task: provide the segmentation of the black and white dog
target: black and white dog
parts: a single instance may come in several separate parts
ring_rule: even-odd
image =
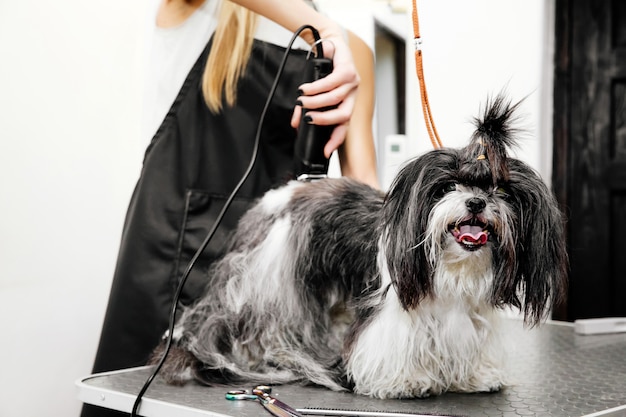
[[[528,325],[538,324],[564,291],[567,266],[562,219],[553,196],[534,170],[519,160],[507,156],[507,149],[514,144],[517,131],[511,126],[517,106],[499,96],[489,102],[468,147],[434,150],[406,163],[387,194],[345,178],[306,183],[295,181],[267,193],[242,219],[227,254],[210,271],[206,294],[192,307],[184,311],[174,331],[175,346],[162,371],[172,384],[194,379],[207,384],[238,383],[311,383],[380,398],[421,397],[450,391],[465,392],[498,391],[505,383],[502,347],[498,329],[500,309],[511,306],[521,309]]]

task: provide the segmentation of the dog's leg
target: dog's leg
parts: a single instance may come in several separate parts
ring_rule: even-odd
[[[491,306],[478,306],[471,300],[441,298],[424,300],[417,308],[406,310],[402,307],[392,286],[381,298],[380,308],[367,322],[358,335],[346,360],[347,371],[357,393],[382,398],[423,397],[440,394],[446,391],[469,392],[498,391],[505,382],[501,368],[503,351],[498,336],[499,318]]]
[[[432,340],[427,336],[431,332],[422,321],[423,317],[413,314],[402,307],[393,287],[389,287],[387,291],[382,290],[371,298],[377,298],[378,309],[361,324],[362,328],[357,330],[357,335],[346,355],[346,366],[347,376],[354,386],[353,390],[357,393],[379,398],[398,398],[425,397],[441,393],[445,387],[445,383],[440,376],[439,370],[432,364],[437,355],[433,350]]]
[[[467,367],[464,372],[460,372],[451,379],[449,391],[470,393],[481,392],[498,392],[506,383],[506,374],[503,368],[505,362],[504,358],[505,354],[501,337],[501,318],[497,312],[491,308],[486,307],[472,312],[466,316],[469,320],[466,324],[462,324],[456,331],[457,337],[464,345],[458,344],[461,349],[459,356],[466,355],[465,363]]]

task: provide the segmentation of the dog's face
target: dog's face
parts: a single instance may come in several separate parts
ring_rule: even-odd
[[[456,181],[452,181],[443,185],[438,192],[443,196],[433,205],[426,228],[426,238],[431,249],[430,262],[434,265],[444,250],[460,262],[474,255],[483,249],[490,250],[487,246],[508,238],[508,226],[511,216],[511,207],[505,202],[508,195],[507,191],[500,186],[485,188],[464,184]]]
[[[506,122],[514,107],[499,101],[491,106],[470,144],[466,148],[434,150],[411,161],[400,172],[390,190],[385,203],[384,237],[387,262],[395,289],[405,309],[415,308],[423,298],[437,296],[437,268],[450,267],[455,263],[465,271],[464,280],[479,280],[489,276],[486,300],[496,307],[510,305],[521,309],[528,323],[536,324],[564,291],[567,262],[561,215],[552,194],[535,171],[522,161],[507,156],[506,147],[513,140]]]

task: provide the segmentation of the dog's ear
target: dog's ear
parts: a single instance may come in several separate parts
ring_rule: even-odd
[[[421,299],[431,294],[434,268],[429,262],[428,250],[425,240],[430,214],[435,204],[441,197],[441,190],[443,185],[454,181],[453,175],[458,170],[458,151],[450,149],[442,149],[429,152],[407,163],[396,177],[387,195],[383,210],[383,224],[382,239],[383,249],[393,285],[404,308],[409,309],[415,307]]]
[[[497,277],[494,289],[494,296],[496,303],[514,305],[522,310],[526,324],[535,325],[545,318],[551,307],[561,302],[565,295],[567,285],[568,261],[565,242],[563,218],[553,195],[537,173],[530,167],[517,159],[508,159],[510,179],[507,185],[507,201],[513,208],[514,218],[509,226],[515,235],[511,240],[512,249],[503,251],[512,253],[496,255],[506,259],[499,259],[496,263],[500,264],[502,276]],[[506,267],[507,262],[511,267]]]

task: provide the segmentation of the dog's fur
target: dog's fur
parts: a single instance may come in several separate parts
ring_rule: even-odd
[[[180,383],[193,378],[207,384],[236,383],[314,383],[336,390],[351,389],[357,393],[381,398],[422,397],[447,391],[470,392],[499,390],[505,382],[502,348],[498,330],[499,309],[511,306],[521,309],[528,325],[538,324],[564,289],[567,264],[561,216],[552,195],[536,173],[522,161],[507,156],[507,148],[513,145],[517,131],[511,127],[516,106],[500,96],[490,101],[467,148],[434,150],[406,163],[387,194],[346,178],[306,183],[296,181],[266,194],[242,219],[227,254],[210,271],[206,294],[180,317],[174,332],[174,350],[162,370],[169,382]]]

